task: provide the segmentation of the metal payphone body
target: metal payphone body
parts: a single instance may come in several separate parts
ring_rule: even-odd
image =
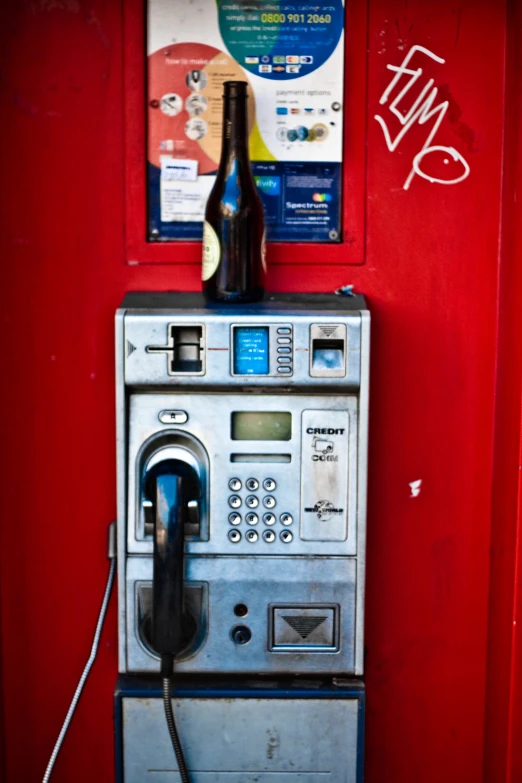
[[[154,499],[147,490],[149,477],[160,465],[182,462],[191,467],[199,483],[199,498],[189,502],[185,526],[184,599],[195,626],[174,670],[192,685],[180,699],[181,735],[184,724],[195,781],[284,780],[315,781],[321,769],[331,780],[353,782],[360,773],[362,686],[352,679],[363,675],[363,641],[369,343],[369,317],[363,298],[328,295],[271,295],[263,303],[240,307],[208,307],[198,294],[128,294],[117,316],[119,667],[123,676],[117,698],[123,723],[121,774],[126,783],[147,779],[174,780],[174,761],[169,772],[142,736],[164,730],[160,707],[148,697],[160,662],[150,643],[153,561]],[[200,754],[195,746],[197,730],[212,712],[216,735],[229,720],[242,722],[242,739],[229,748],[221,770],[218,750]],[[278,736],[277,751],[256,755],[257,740],[271,730]],[[303,748],[316,742],[319,727],[331,726],[327,737],[322,735],[314,764],[303,757]],[[315,698],[300,691],[300,674],[316,684]],[[351,760],[337,757],[344,725]],[[198,700],[212,691],[214,700],[208,713]],[[148,682],[140,698],[133,676]],[[335,755],[339,771],[329,770]],[[291,677],[293,692],[285,690]],[[167,738],[163,753],[169,759]]]

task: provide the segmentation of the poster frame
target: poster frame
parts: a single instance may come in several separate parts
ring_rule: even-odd
[[[366,184],[366,154],[368,41],[368,0],[345,0],[345,59],[342,185],[342,241],[338,243],[296,242],[269,242],[268,256],[270,264],[318,264],[359,265],[364,264]],[[124,171],[125,181],[125,264],[201,264],[201,243],[197,241],[171,240],[167,241],[149,241],[147,237],[147,153],[146,138],[147,109],[146,26],[147,0],[126,0],[123,6]]]

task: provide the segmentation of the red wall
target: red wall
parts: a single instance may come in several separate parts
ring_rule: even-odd
[[[272,290],[330,291],[347,282],[368,296],[373,322],[367,597],[367,783],[477,783],[483,779],[483,755],[486,750],[487,782],[508,780],[484,739],[486,702],[497,315],[503,112],[505,8],[498,0],[452,3],[447,0],[373,0],[369,3],[365,265],[279,264],[270,271]],[[0,8],[2,141],[0,151],[4,183],[0,206],[2,254],[2,443],[3,505],[0,530],[0,596],[5,781],[39,781],[90,646],[106,573],[106,525],[115,516],[113,314],[126,289],[199,289],[198,264],[128,266],[124,258],[123,0],[20,0]],[[412,128],[394,153],[387,150],[375,113],[392,120],[379,99],[393,75],[385,66],[399,63],[414,44],[425,46],[446,62],[424,66],[450,107],[434,143],[457,148],[470,165],[470,176],[460,184],[444,186],[416,177],[407,192],[402,187],[431,125]],[[116,620],[113,600],[96,665],[58,763],[55,781],[113,781],[112,691],[116,675]],[[503,586],[493,571],[499,603],[514,584]],[[494,716],[506,717],[510,703],[493,703]],[[420,496],[411,498],[410,481],[422,480]]]

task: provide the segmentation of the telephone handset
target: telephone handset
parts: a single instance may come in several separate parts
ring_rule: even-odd
[[[161,671],[166,718],[182,781],[190,781],[174,720],[171,699],[172,680],[174,660],[193,638],[197,630],[196,622],[186,609],[184,599],[184,538],[185,524],[189,518],[189,507],[200,501],[200,483],[196,471],[188,464],[176,459],[169,459],[155,465],[149,472],[146,480],[148,497],[153,498],[155,523],[154,528],[153,586],[151,641],[153,649],[161,656]]]

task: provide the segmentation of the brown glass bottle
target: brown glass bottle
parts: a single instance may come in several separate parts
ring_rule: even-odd
[[[207,201],[203,238],[203,293],[208,300],[234,303],[255,302],[263,298],[265,274],[265,240],[263,207],[252,175],[248,152],[247,99],[247,82],[227,80],[224,85],[223,137],[220,163],[215,183]]]

